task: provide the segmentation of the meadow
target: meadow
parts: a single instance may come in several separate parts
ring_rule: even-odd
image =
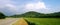
[[[60,25],[60,18],[25,18],[26,20],[32,23],[34,23],[34,25]]]

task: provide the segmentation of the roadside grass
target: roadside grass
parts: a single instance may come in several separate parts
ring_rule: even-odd
[[[35,23],[35,25],[60,25],[60,18],[25,18],[26,20],[30,22]]]

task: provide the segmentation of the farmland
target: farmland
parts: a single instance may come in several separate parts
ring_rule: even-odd
[[[35,23],[35,25],[60,25],[60,18],[24,18],[30,22]]]

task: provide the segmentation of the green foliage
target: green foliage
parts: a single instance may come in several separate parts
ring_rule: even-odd
[[[5,17],[6,16],[2,13],[0,13],[0,19],[4,19]]]
[[[57,12],[49,14],[45,14],[32,11],[28,12],[25,13],[20,15],[15,15],[10,17],[16,17],[14,18],[19,17],[27,17],[32,18],[30,17],[35,18],[60,18],[60,12]]]
[[[35,23],[29,21],[25,19],[25,20],[28,24],[29,25],[35,25]]]

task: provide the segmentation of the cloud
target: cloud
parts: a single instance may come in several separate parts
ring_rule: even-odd
[[[7,4],[5,5],[7,9],[13,12],[16,12],[17,10],[16,6],[11,4]]]
[[[45,3],[44,2],[40,2],[40,1],[36,3],[29,3],[25,5],[25,8],[28,10],[32,10],[33,11],[39,9],[47,9]]]
[[[11,0],[0,0],[0,12],[2,12],[6,14],[7,16],[10,12],[12,14],[13,13],[17,13],[18,9],[17,10],[16,4],[15,6]]]
[[[0,0],[0,9],[2,9],[8,7],[7,3],[8,4],[11,4],[11,1],[9,0]],[[8,6],[11,7],[13,5]]]
[[[28,11],[32,11],[43,12],[41,13],[45,12],[43,13],[47,12],[45,13],[49,12],[49,10],[46,6],[44,2],[41,0],[25,0],[27,1],[23,0],[15,0],[17,1],[13,0],[14,1],[10,0],[0,0],[0,12],[3,12],[8,15],[16,14],[23,13]],[[18,4],[18,5],[17,6],[17,4]]]
[[[48,6],[44,4],[46,3],[40,1],[33,3],[29,3],[25,4],[24,8],[25,8],[26,11],[34,11],[42,13],[52,13],[51,9],[47,7]]]

